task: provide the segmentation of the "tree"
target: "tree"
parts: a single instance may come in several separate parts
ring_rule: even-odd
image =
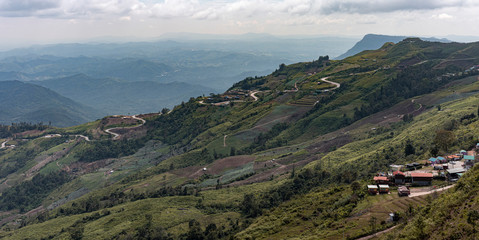
[[[79,240],[83,239],[83,236],[84,228],[83,224],[74,224],[74,225],[69,228],[68,227],[68,231],[70,235],[70,237],[74,240]]]
[[[164,108],[161,110],[161,114],[165,115],[166,114],[170,111],[168,108]]]
[[[412,146],[412,141],[409,139],[407,139],[404,151],[406,157],[407,156],[413,154],[415,154],[415,149],[413,145]]]
[[[353,183],[352,181],[350,188],[351,186],[351,190],[355,193],[361,189],[361,184],[359,182],[355,181]]]
[[[456,139],[456,138],[453,132],[452,131],[444,130],[439,130],[436,132],[436,136],[434,142],[439,147],[447,152],[450,145],[451,146],[453,144]]]
[[[240,206],[241,210],[246,216],[251,217],[255,217],[261,214],[261,209],[260,209],[255,197],[253,194],[246,194]]]
[[[192,240],[200,240],[204,239],[200,224],[197,220],[193,219],[189,221],[189,230],[187,234],[187,239]]]

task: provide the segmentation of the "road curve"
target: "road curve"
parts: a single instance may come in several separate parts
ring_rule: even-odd
[[[331,89],[328,90],[333,90],[338,88],[342,85],[338,84],[340,83],[334,82],[327,80],[329,77],[324,77],[320,79],[321,81],[335,85],[335,87]]]
[[[140,125],[128,127],[118,127],[106,129],[105,132],[110,134],[113,135],[113,140],[115,140],[119,138],[120,136],[120,134],[113,132],[112,131],[112,130],[119,129],[128,129],[137,128],[143,126],[146,122],[147,121],[141,118],[137,117],[137,115],[134,115],[130,117],[137,120],[138,120],[142,122]]]
[[[88,142],[90,141],[90,140],[88,136],[80,135],[75,135],[73,136],[83,138]]]
[[[0,149],[2,149],[6,147],[6,144],[9,140],[8,139],[2,143]]]
[[[254,95],[260,91],[252,91],[254,92],[250,93],[250,96],[255,100],[253,101],[257,101],[259,98]]]

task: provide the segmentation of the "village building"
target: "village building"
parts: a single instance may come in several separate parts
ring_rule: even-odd
[[[394,171],[398,171],[403,168],[404,168],[404,165],[399,165],[393,164],[391,165],[390,166],[391,170]]]
[[[440,156],[435,159],[437,159],[436,163],[443,163],[447,162],[445,158],[441,156]]]
[[[461,159],[460,156],[456,155],[450,155],[445,158],[449,161],[457,161]]]
[[[406,169],[409,170],[415,170],[415,166],[412,164],[406,164]]]
[[[475,156],[471,155],[464,155],[463,159],[466,160],[474,161],[475,160]]]
[[[400,171],[395,171],[394,173],[393,171],[394,182],[396,185],[400,185],[405,184],[405,179],[406,177],[404,173]]]
[[[367,185],[368,189],[368,193],[374,195],[378,193],[378,186],[376,185]]]
[[[381,194],[385,194],[389,193],[389,185],[385,184],[381,184],[380,186],[379,184],[379,193]]]
[[[431,185],[432,180],[433,178],[433,174],[431,173],[413,172],[409,173],[409,175],[411,179],[411,184],[417,186],[424,186]]]
[[[467,155],[467,151],[465,150],[460,150],[460,155],[465,156],[463,155]]]
[[[466,171],[466,169],[462,168],[456,168],[452,169],[448,169],[447,172],[447,176],[448,180],[453,182],[458,180]]]
[[[444,168],[442,164],[438,165],[434,165],[434,168],[432,169],[437,170],[444,170]]]
[[[388,184],[389,182],[389,181],[388,177],[384,176],[375,176],[373,180],[377,183],[375,184]]]

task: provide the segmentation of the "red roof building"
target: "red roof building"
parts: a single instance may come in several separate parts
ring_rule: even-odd
[[[374,182],[375,180],[376,184],[387,184],[389,183],[389,179],[387,177],[383,176],[378,176],[374,177]]]
[[[420,185],[422,186],[427,185],[431,185],[431,183],[433,178],[433,174],[431,173],[415,172],[411,172],[410,174],[409,172],[409,177],[411,177],[411,183],[414,185]]]

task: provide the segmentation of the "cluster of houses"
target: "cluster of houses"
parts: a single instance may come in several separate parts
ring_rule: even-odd
[[[475,151],[469,151],[461,150],[459,154],[450,155],[444,157],[440,156],[428,159],[425,164],[416,163],[412,163],[404,165],[391,165],[392,171],[387,173],[378,173],[372,180],[376,183],[368,186],[368,192],[374,195],[378,193],[389,193],[390,186],[398,186],[398,192],[399,196],[408,196],[410,193],[409,186],[428,186],[432,184],[432,180],[435,179],[447,180],[451,182],[457,181],[466,171],[472,167],[476,161],[475,157],[476,153]],[[416,171],[424,166],[432,166],[432,170]],[[479,150],[479,142],[475,147]],[[401,171],[402,168],[406,171]]]

